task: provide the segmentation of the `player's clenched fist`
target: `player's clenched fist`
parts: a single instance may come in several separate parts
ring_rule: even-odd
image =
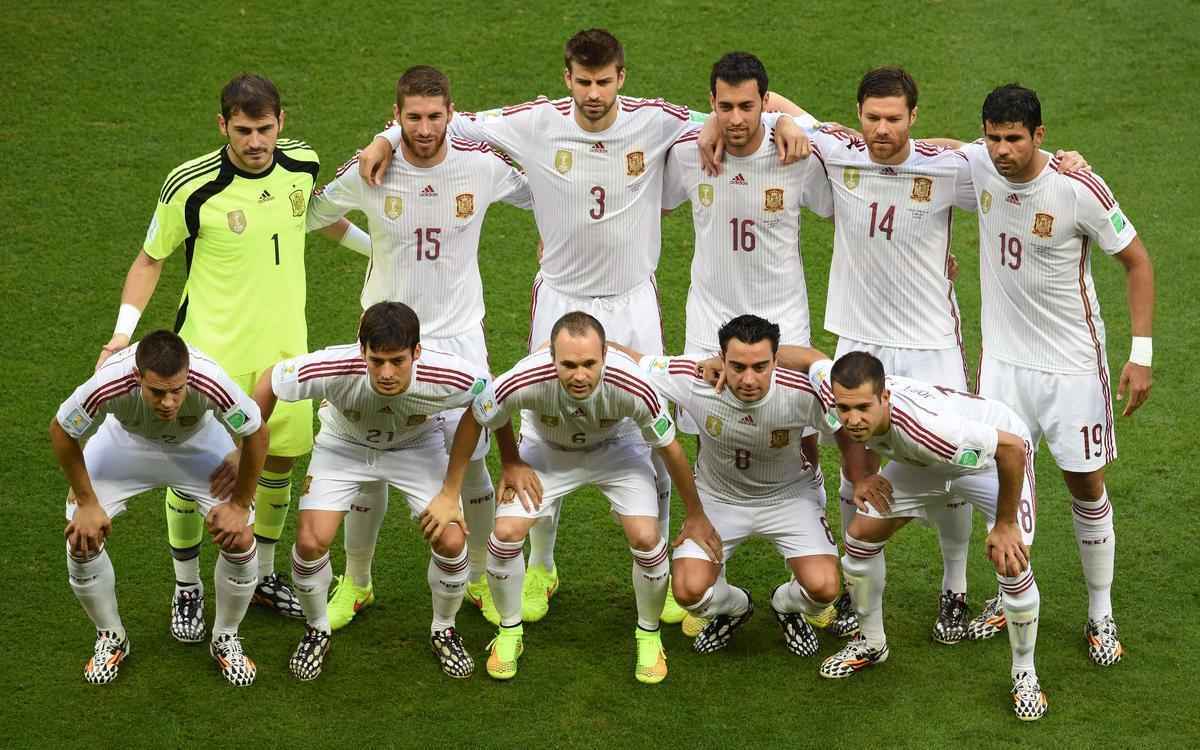
[[[689,513],[686,517],[680,532],[671,545],[678,548],[686,539],[692,539],[708,556],[713,562],[718,563],[722,562],[723,554],[723,546],[720,536],[704,513]]]

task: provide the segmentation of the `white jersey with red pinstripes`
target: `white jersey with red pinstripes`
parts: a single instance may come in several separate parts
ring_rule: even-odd
[[[961,326],[954,286],[947,276],[951,244],[952,207],[974,210],[975,203],[970,184],[970,172],[961,154],[918,140],[909,140],[909,157],[898,166],[873,163],[864,140],[821,129],[810,134],[815,155],[824,163],[833,192],[835,233],[824,326],[828,331],[854,340],[888,347],[935,350],[962,347]]]
[[[764,506],[795,499],[820,480],[819,468],[809,463],[801,449],[801,437],[810,427],[829,435],[841,428],[836,421],[829,419],[815,389],[804,373],[778,368],[773,372],[768,391],[756,402],[742,402],[727,386],[720,394],[697,374],[696,363],[708,355],[675,357],[644,357],[640,364],[648,380],[698,424],[701,447],[696,466],[696,483],[701,492],[722,502],[740,506]]]
[[[381,395],[372,387],[366,364],[356,343],[328,348],[277,363],[272,371],[272,386],[276,397],[286,401],[320,399],[324,401],[318,413],[322,428],[319,436],[331,436],[350,443],[385,450],[401,448],[421,442],[429,433],[439,430],[434,417],[443,411],[467,407],[475,395],[483,391],[491,381],[486,370],[456,355],[423,348],[413,367],[411,380],[406,390],[394,396]]]
[[[1031,441],[1028,428],[1014,411],[1000,401],[899,376],[885,376],[885,387],[890,393],[890,428],[885,434],[868,439],[865,446],[892,460],[908,465],[922,467],[950,479],[995,467],[995,454],[1001,430]],[[833,364],[830,359],[813,364],[808,374],[832,416],[837,414],[829,377]]]
[[[480,327],[485,310],[478,258],[480,233],[488,207],[499,200],[528,210],[533,204],[525,177],[486,144],[449,137],[445,158],[433,167],[418,167],[405,160],[402,149],[397,148],[378,188],[367,185],[360,177],[356,157],[342,167],[334,180],[312,194],[306,225],[310,230],[330,225],[352,210],[360,210],[367,216],[372,248],[361,297],[362,308],[383,301],[401,301],[413,308],[421,322],[422,334],[431,338],[452,338]]]
[[[1125,250],[1137,234],[1102,178],[1093,172],[1057,173],[1058,161],[1046,152],[1047,165],[1035,179],[1025,183],[1013,183],[997,173],[982,142],[962,147],[970,165],[979,209],[983,350],[987,356],[1021,367],[1063,374],[1100,374],[1106,379],[1105,329],[1091,273],[1091,249],[1094,244],[1109,255]]]
[[[638,427],[647,442],[656,447],[663,447],[671,443],[675,435],[674,423],[667,409],[667,402],[647,380],[640,367],[630,357],[611,349],[607,353],[600,382],[587,398],[577,399],[568,394],[559,382],[554,361],[548,349],[543,349],[524,358],[476,397],[473,406],[474,416],[479,423],[493,430],[502,426],[518,412],[522,412],[522,434],[571,450],[582,449],[623,436],[622,421],[628,420]]]
[[[802,205],[823,217],[832,215],[832,193],[820,160],[810,158],[785,166],[779,162],[772,130],[764,119],[762,126],[766,132],[757,151],[743,158],[726,153],[722,175],[713,178],[704,173],[695,143],[700,131],[695,127],[679,139],[669,154],[664,185],[664,208],[670,209],[690,200],[696,241],[686,308],[686,339],[710,351],[718,351],[717,330],[732,317],[752,312],[780,325],[784,344],[809,345],[810,327],[806,282],[800,247]]]
[[[79,440],[92,434],[109,415],[130,434],[169,446],[182,443],[200,431],[214,415],[232,435],[242,437],[255,433],[261,425],[260,411],[256,404],[215,362],[195,348],[188,346],[189,362],[185,397],[174,420],[164,422],[143,399],[136,375],[135,355],[137,343],[111,357],[59,407],[56,418],[66,433]]]
[[[569,295],[591,297],[623,294],[648,281],[654,272],[659,259],[663,175],[668,149],[689,127],[689,109],[662,101],[618,96],[616,121],[604,132],[587,132],[576,123],[572,98],[550,100],[544,97],[506,108],[476,113],[461,113],[450,120],[450,134],[488,143],[507,152],[526,170],[534,200],[534,215],[544,247],[539,274],[550,287]],[[400,128],[396,125],[383,134],[395,145],[399,143]]]

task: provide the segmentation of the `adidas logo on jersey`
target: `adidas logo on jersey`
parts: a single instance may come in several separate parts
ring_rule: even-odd
[[[1020,200],[1018,195],[1014,193],[1010,193],[1006,199],[1007,203],[1017,206],[1021,206]]]
[[[748,184],[746,180],[740,172],[730,180],[730,184],[735,185],[746,185]]]
[[[573,417],[586,417],[586,413],[584,411],[581,407],[576,407],[572,414]]]
[[[419,193],[420,197],[436,197],[438,194],[436,190],[432,186],[427,184]]]
[[[268,190],[263,190],[259,197],[259,202],[262,203],[267,202],[273,199],[273,197]]]
[[[385,405],[379,412],[381,414],[395,414],[389,405]]]
[[[755,423],[751,414],[745,414],[739,421],[740,424],[749,425],[753,426]]]
[[[893,176],[897,175],[896,170],[889,166],[886,166],[881,169],[880,174],[887,176]]]
[[[590,149],[590,153],[602,154],[606,154],[607,152],[606,148],[602,142],[595,142]]]

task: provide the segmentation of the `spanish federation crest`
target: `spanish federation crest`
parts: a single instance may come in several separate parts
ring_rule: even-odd
[[[712,415],[707,415],[705,423],[705,429],[708,434],[714,438],[720,436],[722,429],[722,421],[719,417]]]
[[[768,212],[777,212],[783,210],[784,206],[783,198],[785,190],[777,188],[766,189],[764,196],[764,210]]]
[[[389,195],[385,197],[384,206],[384,212],[387,217],[392,220],[396,220],[402,215],[403,209],[403,201],[402,197],[395,195]]]
[[[244,213],[241,209],[231,211],[227,213],[227,219],[230,230],[237,234],[242,234],[246,228],[247,224],[246,218]]]
[[[304,215],[306,208],[306,202],[302,190],[297,189],[290,193],[289,199],[294,217],[300,217]]]
[[[563,149],[556,151],[554,162],[555,169],[561,174],[566,174],[572,167],[572,155],[570,151]]]
[[[407,417],[406,422],[406,426],[414,426],[419,425],[425,422],[427,418],[427,415],[421,414],[414,414]]]
[[[790,435],[788,430],[784,430],[773,430],[770,435],[770,448],[777,449],[785,447],[790,444]]]
[[[930,202],[932,193],[933,183],[931,179],[927,177],[914,177],[911,195],[911,199],[916,202]]]
[[[858,185],[860,181],[860,170],[853,167],[846,167],[843,171],[843,182],[846,188],[853,191]]]
[[[644,154],[642,151],[635,151],[626,155],[627,176],[636,177],[640,175],[645,171]]]
[[[698,187],[698,197],[702,206],[707,207],[711,206],[714,200],[714,188],[712,184],[700,184]]]
[[[979,201],[981,212],[987,214],[990,210],[992,203],[992,194],[986,190],[981,193]]]
[[[456,196],[456,217],[462,219],[469,218],[474,212],[474,205],[473,194],[469,193],[464,193]]]
[[[1053,227],[1054,217],[1047,213],[1039,212],[1035,214],[1032,232],[1035,236],[1046,238],[1050,238],[1053,233]]]

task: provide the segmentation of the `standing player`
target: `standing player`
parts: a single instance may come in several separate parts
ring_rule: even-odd
[[[212,361],[167,330],[154,331],[107,362],[62,404],[49,428],[54,451],[71,487],[66,508],[67,563],[71,587],[98,631],[93,654],[84,667],[84,679],[95,685],[113,681],[131,646],[118,610],[114,570],[106,548],[112,518],[124,511],[129,497],[166,485],[198,505],[214,541],[221,549],[215,566],[216,613],[209,650],[226,680],[237,687],[254,683],[256,664],[244,654],[237,632],[257,583],[256,543],[250,528],[254,487],[267,450],[268,434],[256,404]],[[220,474],[237,474],[232,488],[215,480]],[[229,434],[241,439],[240,456]],[[231,490],[230,499],[219,499]]]
[[[1115,664],[1123,654],[1111,602],[1115,547],[1112,506],[1104,483],[1104,467],[1117,456],[1104,329],[1090,268],[1092,244],[1116,258],[1125,269],[1133,340],[1130,355],[1119,378],[1118,397],[1130,396],[1122,415],[1129,416],[1144,403],[1150,393],[1154,293],[1152,265],[1145,247],[1102,178],[1094,173],[1056,173],[1057,159],[1039,148],[1045,135],[1037,93],[1012,83],[993,90],[983,104],[984,145],[973,144],[963,149],[968,159],[979,209],[983,347],[979,378],[979,393],[1009,403],[1030,427],[1036,446],[1043,435],[1071,493],[1074,529],[1089,594],[1088,620],[1085,630],[1091,660],[1101,666]],[[1005,624],[1005,607],[997,597],[971,625],[972,637],[991,637]]]
[[[1029,561],[1028,545],[1032,543],[1037,512],[1032,451],[1028,430],[1014,411],[1000,402],[903,377],[887,376],[880,360],[867,352],[854,351],[833,362],[827,360],[812,365],[810,378],[837,415],[849,437],[892,461],[874,479],[885,495],[868,500],[867,481],[855,487],[854,501],[859,510],[846,533],[843,572],[863,632],[820,666],[822,677],[843,678],[886,660],[890,653],[883,627],[883,599],[886,571],[883,550],[887,540],[925,507],[945,502],[949,496],[964,498],[983,513],[991,526],[986,543],[1013,625],[1009,631],[1014,711],[1021,720],[1037,720],[1046,713],[1047,702],[1036,675],[1034,660],[1040,597]]]
[[[337,178],[314,194],[307,221],[310,230],[336,224],[351,209],[367,214],[372,251],[361,299],[364,309],[380,301],[403,301],[415,310],[428,348],[459,355],[485,372],[488,368],[488,354],[483,331],[484,303],[478,260],[479,238],[487,208],[499,200],[527,209],[533,206],[525,177],[487,144],[446,136],[449,123],[454,122],[450,83],[444,74],[428,65],[409,68],[398,81],[394,111],[404,136],[378,187],[368,185],[351,162],[341,169]],[[374,547],[387,505],[385,485],[376,484],[383,497],[352,504],[354,510],[346,524],[347,573],[330,602],[330,626],[335,630],[345,625],[360,608],[374,602],[371,568]],[[471,565],[468,595],[494,622],[498,622],[485,579],[487,540],[495,510],[493,487],[485,459],[490,445],[485,435],[474,452],[463,490],[465,518],[475,533],[469,539]],[[448,452],[461,411],[449,411],[440,420]]]
[[[216,151],[181,165],[167,176],[143,245],[126,276],[114,337],[103,347],[98,364],[128,345],[141,313],[156,288],[166,258],[184,245],[187,276],[174,328],[187,341],[216,359],[244,391],[252,390],[259,374],[280,358],[307,352],[304,255],[305,212],[320,167],[317,154],[301,141],[278,139],[285,120],[278,91],[271,81],[258,75],[240,75],[223,88],[218,126],[227,143]],[[295,457],[308,453],[312,444],[312,410],[308,401],[282,407],[272,418],[270,452],[257,486],[255,534],[258,544],[259,584],[254,600],[290,617],[303,615],[288,586],[274,571],[274,548],[284,526],[289,503],[291,470]],[[178,640],[193,641],[204,637],[203,589],[198,572],[202,530],[195,503],[167,489],[166,502],[168,533],[176,580],[171,631]],[[347,234],[345,242],[352,242],[362,231]]]
[[[485,142],[508,153],[526,169],[535,204],[534,215],[544,246],[540,269],[532,288],[530,350],[548,340],[552,325],[567,311],[584,310],[603,322],[611,337],[649,354],[662,353],[662,332],[654,274],[660,254],[663,174],[668,150],[690,127],[689,109],[657,99],[641,99],[618,95],[625,81],[624,52],[618,40],[604,29],[589,29],[576,34],[565,44],[563,80],[571,96],[553,100],[543,97],[510,107],[453,118],[450,135]],[[530,536],[531,555],[524,610],[529,621],[541,619],[559,582],[553,554],[558,522],[550,517],[535,525]],[[395,126],[362,152],[359,169],[370,180],[402,140],[401,128]],[[655,455],[660,527],[669,533],[670,476]],[[777,148],[789,155],[803,136],[785,117],[777,134]],[[683,611],[669,602],[665,619],[672,623],[683,619]]]
[[[488,674],[497,679],[512,679],[523,648],[522,594],[525,565],[522,553],[525,537],[537,519],[554,514],[563,497],[583,485],[594,484],[608,498],[625,531],[633,558],[633,585],[637,607],[635,679],[644,683],[659,683],[668,675],[659,625],[668,583],[668,551],[657,518],[654,477],[648,442],[660,453],[688,509],[679,540],[690,536],[715,560],[721,560],[720,542],[701,508],[688,462],[674,435],[674,424],[662,399],[629,357],[607,348],[603,324],[585,312],[572,312],[561,317],[551,329],[549,349],[530,354],[475,398],[472,409],[460,422],[439,503],[459,496],[465,464],[483,426],[497,431],[504,471],[494,530],[489,539],[488,581],[501,617],[499,633],[489,646]],[[511,434],[510,419],[523,409],[531,429],[524,433],[519,453]],[[622,421],[631,420],[641,431],[641,436],[626,435]]]
[[[467,578],[466,529],[458,496],[431,503],[445,474],[446,453],[437,415],[469,403],[491,381],[486,369],[460,357],[420,346],[419,317],[405,304],[384,301],[370,306],[361,318],[357,345],[336,346],[281,362],[265,373],[256,387],[255,398],[264,414],[269,415],[278,401],[321,400],[321,424],[300,503],[296,545],[292,549],[293,578],[307,621],[306,633],[290,659],[291,674],[303,681],[318,678],[330,644],[331,631],[327,603],[331,580],[329,546],[352,502],[366,502],[386,493],[388,484],[405,493],[412,516],[420,516],[433,550],[426,574],[432,593],[433,615],[430,644],[445,674],[462,679],[473,674],[474,664],[454,626]]]
[[[719,393],[698,374],[696,358],[638,357],[647,380],[703,426],[695,479],[703,508],[724,544],[721,562],[709,557],[693,540],[687,540],[675,551],[672,578],[676,598],[690,613],[708,622],[694,642],[694,650],[706,654],[723,648],[752,615],[755,608],[747,591],[727,584],[724,567],[740,543],[758,535],[772,541],[794,575],[771,593],[771,608],[784,631],[785,645],[794,654],[813,657],[819,646],[814,630],[804,617],[818,617],[837,597],[840,589],[835,542],[824,514],[825,496],[821,474],[802,451],[800,437],[808,431],[836,431],[836,419],[827,416],[821,400],[804,373],[775,366],[781,334],[778,326],[754,315],[739,315],[720,327],[717,335],[727,388]],[[865,466],[865,451],[837,433],[847,455],[858,459],[851,476],[861,478],[857,470]],[[806,349],[809,361],[825,360],[825,354]]]

